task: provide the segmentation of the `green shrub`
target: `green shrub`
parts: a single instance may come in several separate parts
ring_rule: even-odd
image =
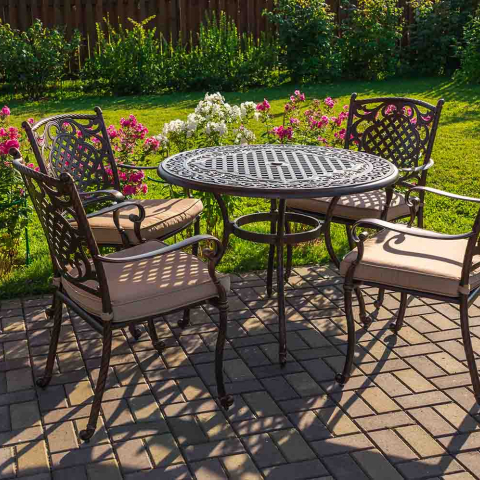
[[[230,91],[241,90],[254,86],[268,86],[275,83],[277,64],[277,47],[274,41],[264,34],[257,40],[250,34],[239,35],[235,22],[228,18],[223,11],[217,21],[215,14],[207,18],[200,26],[197,42],[191,37],[188,45],[179,44],[175,47],[169,45],[167,57],[162,59],[162,64],[165,69],[167,77],[166,86],[172,89],[181,90],[217,90]]]
[[[315,81],[338,77],[340,64],[339,59],[334,50],[335,42],[335,28],[334,17],[325,1],[317,0],[275,0],[274,11],[264,13],[277,27],[282,61],[294,82],[298,82],[311,80]]]
[[[67,72],[69,63],[77,53],[81,40],[80,32],[75,31],[70,42],[65,38],[65,29],[59,28],[45,28],[40,20],[36,20],[33,25],[23,32],[11,28],[9,24],[0,23],[0,70],[5,81],[12,84],[14,88],[28,98],[39,99],[45,94],[49,86],[54,86],[62,80]]]
[[[160,41],[155,38],[156,29],[147,29],[146,25],[155,17],[150,17],[139,23],[129,19],[133,26],[129,31],[121,25],[116,30],[111,24],[108,18],[104,19],[106,32],[103,29],[101,24],[97,24],[97,42],[94,55],[87,60],[81,74],[81,78],[85,81],[87,88],[100,89],[106,89],[116,94],[144,94],[158,91],[161,85]]]
[[[358,0],[357,5],[344,0],[341,5],[347,12],[347,17],[341,22],[341,36],[339,43],[342,60],[342,72],[345,77],[364,79],[382,79],[394,75],[398,66],[403,24],[403,10],[397,7],[397,0],[385,0],[381,3],[377,0]]]
[[[461,68],[456,73],[456,78],[462,79],[472,83],[480,83],[480,8],[475,17],[472,17],[471,19],[466,25],[464,29],[464,46],[460,48],[458,51],[461,63]]]
[[[451,75],[459,66],[459,60],[456,53],[462,42],[463,30],[474,10],[474,2],[470,0],[431,0],[423,1],[415,0],[411,2],[415,10],[414,22],[409,26],[409,35],[410,43],[405,52],[406,73],[418,75]]]

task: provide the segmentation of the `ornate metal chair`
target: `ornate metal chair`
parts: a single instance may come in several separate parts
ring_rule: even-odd
[[[43,119],[31,126],[27,121],[22,124],[25,130],[41,172],[57,178],[63,173],[69,173],[75,182],[84,206],[89,207],[107,202],[116,203],[124,202],[125,198],[120,191],[120,180],[117,167],[142,170],[157,169],[157,166],[149,167],[118,164],[115,160],[100,107],[94,107],[95,114],[65,114]],[[137,216],[137,205],[127,205],[117,213],[116,221],[112,211],[106,211],[89,219],[90,225],[98,245],[125,248],[140,244],[146,240],[164,240],[175,235],[193,224],[195,236],[200,233],[200,217],[203,207],[201,200],[192,198],[174,199],[135,200],[135,204],[140,204],[143,208],[141,217]],[[184,327],[189,324],[189,313],[187,310],[179,326]],[[136,339],[140,336],[141,330],[131,329],[132,334]],[[192,251],[195,256],[198,252],[198,244],[193,244]],[[53,309],[46,309],[49,315],[53,314]]]
[[[338,201],[334,209],[332,222],[345,225],[350,248],[354,245],[351,234],[351,227],[358,220],[364,218],[376,218],[392,221],[407,217],[409,213],[402,187],[410,187],[414,185],[425,186],[428,171],[434,164],[431,156],[444,99],[440,99],[435,106],[419,100],[408,98],[386,97],[363,99],[357,99],[357,94],[353,93],[350,100],[349,113],[345,135],[345,149],[353,148],[382,157],[391,161],[399,168],[401,176],[397,184],[388,189],[341,197],[339,199],[325,198],[289,200],[287,206],[289,210],[316,216],[321,219],[325,219],[329,205],[332,201]],[[331,257],[338,268],[340,264],[331,244],[330,224],[325,239]],[[421,205],[418,211],[418,226],[423,229],[423,192],[420,191]],[[287,276],[291,272],[291,247],[287,255]],[[379,307],[384,299],[382,290],[375,305]]]
[[[150,334],[157,352],[161,352],[165,345],[158,338],[153,321],[159,316],[210,302],[219,309],[220,323],[216,346],[215,367],[217,386],[221,404],[227,409],[232,403],[232,398],[226,394],[223,378],[223,353],[227,323],[229,276],[216,274],[215,267],[221,253],[221,244],[216,238],[209,235],[199,235],[169,246],[161,242],[153,240],[104,256],[100,254],[90,223],[91,219],[109,212],[113,214],[117,227],[120,211],[125,208],[138,210],[140,219],[145,213],[143,205],[124,201],[87,216],[72,177],[63,171],[58,179],[33,170],[23,165],[20,153],[15,151],[14,167],[21,173],[43,228],[48,243],[54,269],[54,322],[45,374],[36,384],[45,389],[51,380],[61,326],[63,303],[69,307],[92,327],[103,336],[103,345],[100,370],[91,411],[87,427],[79,434],[83,440],[88,441],[95,431],[108,371],[112,344],[112,330],[126,327],[130,323],[148,322]],[[207,240],[215,245],[215,250],[203,250],[209,264],[204,263],[194,256],[180,251],[181,249]]]
[[[340,266],[340,272],[344,277],[345,306],[348,328],[348,351],[343,373],[337,375],[336,381],[344,385],[349,379],[353,362],[355,345],[355,325],[352,304],[352,290],[359,288],[362,284],[401,292],[401,299],[396,321],[390,327],[393,332],[398,332],[402,327],[407,304],[407,295],[431,298],[460,305],[460,324],[465,352],[476,401],[480,406],[480,382],[469,330],[469,307],[480,293],[480,209],[477,214],[471,232],[458,235],[448,235],[412,227],[422,201],[418,198],[410,198],[411,193],[416,192],[421,198],[428,192],[459,200],[480,204],[480,199],[466,197],[426,187],[417,186],[409,190],[405,196],[405,200],[411,211],[409,225],[390,223],[384,220],[370,218],[357,221],[353,226],[352,237],[356,249],[347,254]],[[356,234],[361,227],[382,229],[370,238],[367,233]]]

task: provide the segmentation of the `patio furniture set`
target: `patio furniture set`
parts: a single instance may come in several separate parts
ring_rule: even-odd
[[[23,123],[39,166],[39,172],[25,166],[18,151],[13,151],[15,168],[21,173],[47,239],[53,266],[54,301],[47,312],[54,322],[44,376],[36,383],[45,389],[51,380],[59,337],[64,303],[103,337],[103,347],[99,374],[88,424],[79,436],[87,442],[95,432],[109,367],[113,330],[127,327],[135,340],[141,336],[137,324],[146,322],[155,349],[160,353],[165,346],[156,335],[155,322],[161,315],[184,311],[178,327],[185,328],[190,323],[190,309],[207,302],[217,307],[220,319],[215,354],[215,374],[220,404],[227,410],[232,403],[223,381],[223,352],[227,328],[229,276],[216,271],[232,234],[245,240],[269,245],[267,293],[273,295],[275,263],[279,327],[279,363],[285,365],[287,358],[285,303],[285,285],[292,271],[292,246],[323,237],[331,258],[345,278],[344,289],[348,336],[348,347],[344,369],[335,378],[340,385],[347,383],[352,369],[356,339],[352,294],[358,298],[360,320],[367,329],[372,320],[367,316],[361,290],[362,284],[379,288],[376,308],[382,304],[385,288],[402,294],[393,332],[401,330],[409,293],[460,305],[462,337],[476,401],[480,404],[480,383],[470,338],[468,308],[480,293],[480,210],[469,233],[448,235],[425,230],[423,210],[426,192],[468,202],[480,203],[480,199],[461,196],[426,187],[427,172],[434,165],[431,156],[443,103],[441,99],[436,106],[409,98],[375,98],[362,100],[351,97],[344,149],[294,145],[253,145],[206,148],[174,155],[161,163],[157,172],[164,181],[185,188],[185,199],[128,200],[121,194],[118,168],[152,168],[116,164],[101,111],[97,106],[94,114],[57,115],[34,124]],[[223,216],[223,239],[200,234],[201,201],[190,196],[192,189],[214,194]],[[271,211],[231,219],[223,197],[230,195],[270,199]],[[345,224],[351,250],[340,263],[332,246],[330,228],[332,223]],[[194,236],[170,245],[163,242],[193,226]],[[268,222],[270,233],[260,233],[244,227],[260,222]],[[198,259],[200,243],[207,243],[202,252],[207,262]],[[102,254],[99,247],[115,247],[114,253]],[[408,223],[392,223],[400,219],[408,219]],[[362,227],[374,231],[369,234],[361,231]],[[191,246],[191,254],[182,251]],[[293,231],[292,224],[302,225]]]

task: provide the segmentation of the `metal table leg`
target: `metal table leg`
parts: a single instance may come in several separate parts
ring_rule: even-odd
[[[278,303],[279,333],[279,362],[281,366],[285,366],[287,357],[286,322],[285,314],[284,265],[284,246],[285,224],[285,217],[286,201],[282,198],[279,202],[278,214],[277,237],[277,243],[276,247],[277,253],[277,281]]]

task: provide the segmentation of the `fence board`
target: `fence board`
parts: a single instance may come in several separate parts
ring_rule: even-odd
[[[36,18],[40,18],[46,26],[66,25],[67,35],[71,35],[74,29],[80,30],[91,50],[96,40],[95,23],[108,16],[115,27],[120,23],[126,28],[130,28],[129,18],[140,21],[155,14],[156,20],[148,25],[157,27],[157,35],[177,42],[179,33],[182,32],[181,42],[188,42],[191,31],[195,40],[201,22],[205,20],[205,14],[215,12],[218,18],[221,11],[225,11],[236,23],[240,33],[248,32],[258,36],[263,31],[271,31],[271,26],[262,13],[264,9],[272,9],[273,0],[0,0],[0,15],[3,21],[18,29],[24,30],[29,27]],[[403,9],[406,23],[412,23],[414,11],[407,0],[398,0],[399,7]],[[340,0],[327,0],[332,12],[336,15],[337,21],[342,19],[345,13],[340,10]],[[403,43],[408,42],[408,33],[406,33]]]

